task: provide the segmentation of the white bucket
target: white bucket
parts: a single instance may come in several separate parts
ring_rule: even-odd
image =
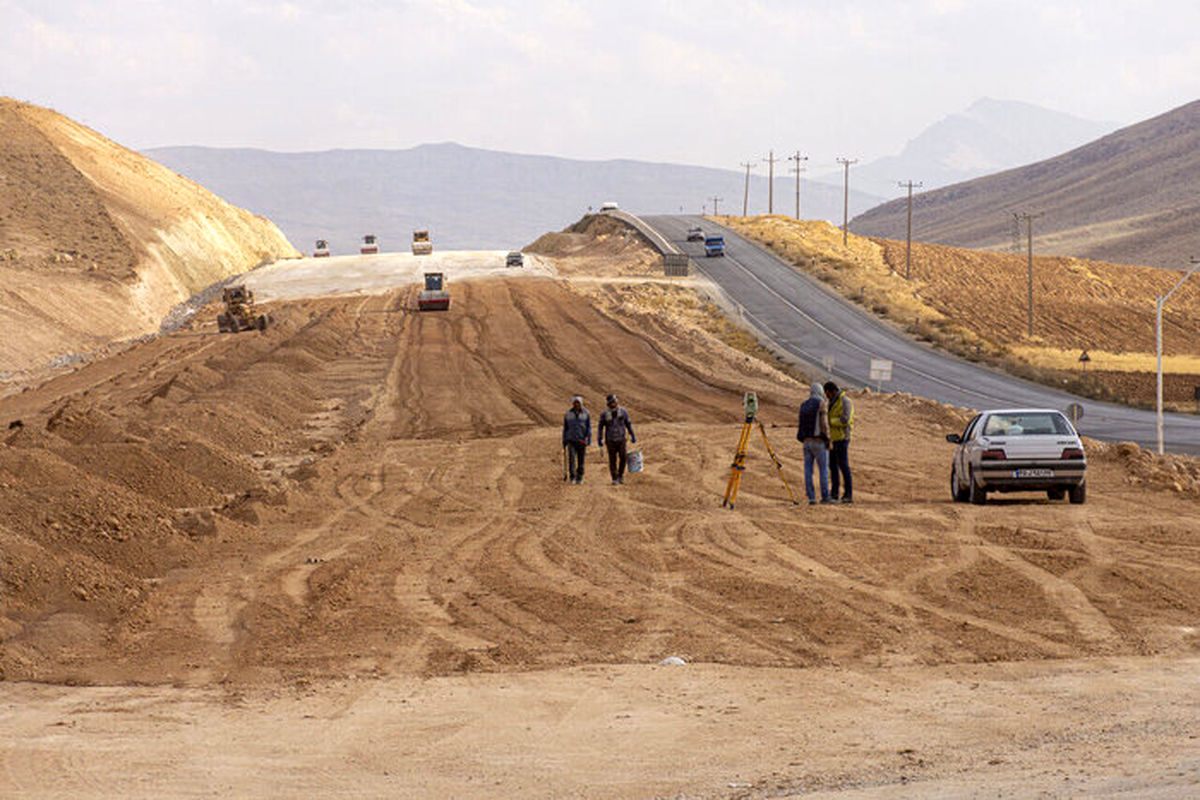
[[[637,449],[629,452],[627,456],[627,468],[630,473],[643,472],[643,455],[641,449]]]

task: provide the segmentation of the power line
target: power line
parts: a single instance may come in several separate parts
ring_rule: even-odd
[[[724,200],[724,198],[713,196],[708,198],[713,204],[713,214],[714,216],[718,215],[718,203]]]
[[[847,247],[848,241],[848,185],[849,167],[853,164],[857,163],[858,159],[852,159],[838,158],[837,163],[844,165],[844,203],[843,224],[842,228],[843,232],[843,245]]]
[[[907,187],[908,193],[907,222],[906,255],[906,264],[905,277],[907,281],[911,278],[911,251],[912,229],[912,199],[914,186],[919,188],[923,186],[922,182],[915,183],[911,180],[904,182],[899,182],[900,187]]]
[[[788,161],[795,161],[795,166],[789,169],[796,174],[795,201],[795,218],[799,221],[801,216],[800,211],[800,205],[801,173],[806,170],[801,164],[802,161],[808,161],[808,156],[801,156],[799,151],[796,151],[794,155],[788,157]]]
[[[740,162],[740,165],[746,168],[743,205],[743,217],[747,217],[748,201],[748,192],[750,177],[750,171],[755,165],[749,162]]]
[[[772,148],[767,158],[761,159],[769,164],[769,180],[768,178],[769,191],[768,214],[773,214],[773,168],[775,162],[781,160],[774,157]]]
[[[1027,335],[1032,339],[1034,328],[1033,270],[1032,229],[1033,220],[1042,217],[1043,213],[1033,214],[1021,212],[1013,214],[1018,223],[1023,220],[1027,226]]]

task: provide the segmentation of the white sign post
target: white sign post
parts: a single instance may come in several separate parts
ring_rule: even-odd
[[[877,391],[881,391],[881,383],[892,380],[892,374],[893,362],[889,360],[877,359],[870,359],[869,380],[876,382],[877,387]]]

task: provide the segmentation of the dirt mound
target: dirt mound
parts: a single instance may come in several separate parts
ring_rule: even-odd
[[[603,214],[593,214],[585,217],[558,233],[545,234],[524,249],[529,253],[562,259],[558,266],[560,272],[565,275],[584,274],[595,276],[635,275],[648,274],[661,263],[661,259],[642,235],[624,223]],[[652,271],[662,274],[660,269]]]
[[[156,330],[166,310],[205,286],[276,258],[298,255],[271,222],[224,203],[203,188],[49,110],[0,97],[0,229],[0,285],[5,307],[0,316],[0,374],[13,381],[14,373],[36,369],[63,355],[95,350],[113,339],[130,338]]]
[[[1193,534],[1193,503],[1156,481],[1130,482],[1131,462],[1106,452],[1094,457],[1089,503],[1083,507],[1007,497],[981,509],[949,502],[947,431],[962,429],[963,412],[902,395],[857,394],[856,505],[838,508],[793,506],[758,437],[752,439],[736,512],[720,507],[740,426],[741,390],[758,390],[766,431],[796,492],[802,470],[793,430],[800,385],[737,350],[707,347],[680,315],[613,303],[606,313],[559,281],[526,279],[459,282],[451,314],[411,313],[409,290],[364,298],[302,301],[273,307],[278,324],[265,333],[213,336],[210,311],[193,328],[143,343],[1,403],[0,501],[8,512],[0,530],[1,665],[7,677],[76,682],[274,683],[332,677],[521,670],[595,663],[655,663],[663,657],[754,666],[944,663],[1128,653],[1194,652],[1200,641],[1188,630],[1200,608],[1195,552],[1178,546]],[[582,487],[563,482],[559,423],[570,394],[581,392],[595,414],[607,391],[616,391],[631,411],[647,470],[614,487],[594,446]],[[1156,509],[1152,527],[1136,514],[1149,504]]]

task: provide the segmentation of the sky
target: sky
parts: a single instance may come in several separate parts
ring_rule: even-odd
[[[209,0],[0,0],[0,94],[55,109],[134,149],[188,144],[301,151],[341,148],[405,148],[442,140],[489,149],[590,159],[625,158],[738,169],[740,163],[796,149],[808,155],[811,173],[833,168],[839,156],[867,161],[897,153],[924,128],[984,97],[1024,101],[1091,120],[1131,124],[1200,98],[1200,2],[949,0],[868,1],[700,0],[527,0]]]

